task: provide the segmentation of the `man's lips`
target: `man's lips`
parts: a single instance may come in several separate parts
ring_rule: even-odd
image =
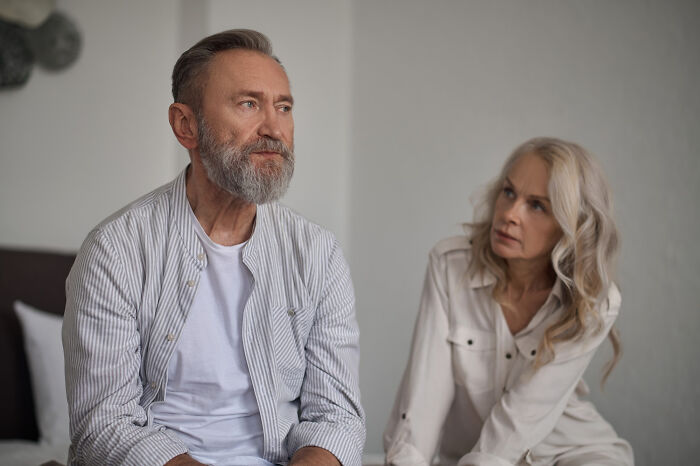
[[[282,155],[277,152],[271,151],[255,151],[257,152],[253,152],[253,154],[270,157],[271,156],[278,155]]]

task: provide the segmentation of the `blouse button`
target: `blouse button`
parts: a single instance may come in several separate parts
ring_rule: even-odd
[[[534,348],[531,352],[531,355],[534,356],[535,356],[536,352],[536,351]]]
[[[506,353],[505,357],[507,358],[505,359],[511,359],[512,356],[511,353]]]
[[[175,336],[172,334],[168,334],[166,337],[167,341],[171,342],[175,340]]]
[[[406,413],[402,413],[401,417],[402,419],[406,419]]]
[[[287,311],[288,315],[291,317],[295,316],[295,311],[292,309],[291,309]]]
[[[195,281],[193,280],[189,280],[186,282],[187,286],[192,287],[196,286],[195,285]]]
[[[467,342],[468,345],[472,345],[473,344],[473,340],[471,339],[470,338]]]

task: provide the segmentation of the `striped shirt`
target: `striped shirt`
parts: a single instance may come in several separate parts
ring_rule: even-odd
[[[207,257],[188,216],[190,207],[185,192],[186,169],[172,182],[152,192],[111,216],[91,231],[82,246],[67,281],[67,300],[63,332],[71,437],[69,464],[100,464],[161,465],[188,449],[174,433],[154,423],[149,409],[152,403],[164,400],[168,362],[182,330],[197,289],[200,272],[207,266]],[[365,436],[365,423],[358,386],[359,334],[354,308],[354,295],[348,267],[334,235],[275,202],[257,206],[255,229],[243,251],[243,261],[253,277],[253,289],[245,307],[242,328],[243,345],[262,422],[265,460],[285,464],[298,448],[317,445],[333,453],[343,465],[360,465]]]

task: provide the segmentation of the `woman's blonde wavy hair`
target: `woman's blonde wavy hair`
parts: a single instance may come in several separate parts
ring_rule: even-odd
[[[564,312],[562,318],[547,329],[540,344],[534,364],[537,369],[554,359],[554,343],[580,339],[592,324],[600,332],[602,321],[597,310],[606,297],[613,282],[612,276],[619,245],[619,235],[612,214],[612,201],[609,186],[599,165],[587,151],[577,144],[554,138],[535,138],[527,141],[516,148],[506,162],[499,177],[487,188],[483,202],[477,206],[474,223],[465,225],[471,240],[473,253],[470,268],[471,274],[489,272],[498,279],[492,295],[499,302],[507,287],[506,262],[492,251],[490,240],[490,234],[495,204],[506,177],[517,160],[527,154],[537,155],[549,166],[550,174],[548,191],[553,213],[563,233],[561,238],[551,252],[551,266],[562,284]],[[615,353],[604,369],[603,384],[621,356],[621,345],[618,331],[614,326],[608,334]]]

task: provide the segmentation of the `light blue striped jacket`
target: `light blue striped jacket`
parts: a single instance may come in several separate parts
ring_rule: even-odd
[[[184,171],[174,181],[146,195],[105,220],[90,233],[81,248],[67,282],[67,302],[63,331],[71,435],[70,464],[99,464],[160,465],[188,449],[171,431],[153,423],[148,409],[153,402],[163,401],[168,361],[182,329],[197,288],[199,274],[207,266],[207,258],[190,222]],[[345,465],[360,465],[365,436],[364,414],[360,404],[358,380],[359,334],[354,308],[354,295],[348,267],[334,235],[277,203],[258,205],[255,229],[243,252],[243,261],[253,276],[254,288],[245,307],[242,330],[245,353],[262,420],[265,458],[274,463],[286,463],[296,449],[313,444],[329,450]]]

